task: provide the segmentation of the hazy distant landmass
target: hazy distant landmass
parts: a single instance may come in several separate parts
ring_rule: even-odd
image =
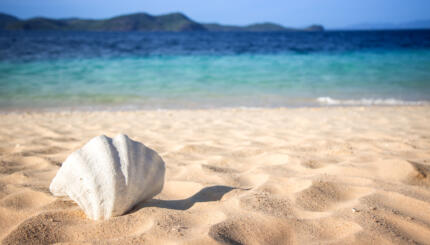
[[[283,31],[324,31],[324,27],[321,25],[312,25],[308,27],[299,29],[297,28],[288,28],[278,24],[267,22],[263,23],[258,23],[245,26],[224,25],[212,23],[210,24],[203,24],[204,27],[209,31],[248,31],[263,32],[267,32],[274,31],[272,32]]]
[[[0,30],[49,30],[72,31],[172,31],[176,32],[187,31],[249,31],[261,32],[284,31],[323,31],[324,27],[320,25],[312,25],[306,28],[288,28],[278,24],[266,22],[267,23],[260,23],[243,26],[198,23],[181,13],[173,13],[155,16],[145,13],[138,13],[118,16],[107,19],[96,20],[92,19],[81,19],[77,18],[59,19],[55,19],[40,17],[23,20],[11,15],[0,13]]]
[[[401,23],[363,23],[347,26],[340,29],[359,30],[383,30],[404,29],[430,29],[430,20],[415,20],[417,21],[413,21]]]

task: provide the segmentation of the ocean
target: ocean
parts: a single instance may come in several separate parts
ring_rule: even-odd
[[[237,107],[298,107],[371,105],[419,105],[430,104],[430,30],[412,31],[340,31],[265,33],[227,32],[190,32],[176,33],[104,32],[0,32],[0,110],[55,109],[69,108],[76,109],[185,109]]]

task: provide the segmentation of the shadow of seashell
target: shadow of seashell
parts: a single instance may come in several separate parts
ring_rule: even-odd
[[[186,210],[192,207],[195,203],[200,202],[210,202],[217,201],[221,200],[224,195],[229,192],[235,189],[241,189],[238,188],[220,185],[215,185],[217,186],[212,186],[203,188],[192,196],[188,198],[179,200],[167,200],[153,199],[149,201],[142,202],[136,205],[129,213],[130,214],[136,212],[141,209],[147,207],[155,207],[168,209],[179,210]]]

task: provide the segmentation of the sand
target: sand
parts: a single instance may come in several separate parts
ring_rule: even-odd
[[[89,243],[116,244],[214,244],[218,243],[251,244],[430,244],[430,107],[345,107],[341,108],[177,110],[156,111],[98,112],[51,112],[9,113],[0,115],[0,240],[5,244]],[[165,189],[151,201],[139,204],[127,214],[104,221],[90,221],[76,204],[67,198],[55,198],[50,193],[48,187],[57,170],[68,155],[93,137],[102,134],[112,137],[119,133],[125,133],[155,150],[162,156],[167,165]]]

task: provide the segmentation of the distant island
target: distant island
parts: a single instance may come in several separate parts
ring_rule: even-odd
[[[268,22],[253,24],[245,26],[225,25],[217,24],[213,23],[209,24],[199,23],[194,21],[182,13],[173,13],[155,16],[145,13],[138,13],[118,16],[107,19],[96,20],[92,19],[66,18],[68,19],[55,19],[39,17],[23,20],[11,15],[0,13],[0,30],[19,30],[23,31],[30,30],[47,30],[70,31],[134,31],[151,32],[161,31],[172,32],[195,31],[204,31],[227,32],[233,31],[238,32],[283,32],[306,31],[324,31],[324,27],[320,25],[314,25],[304,28],[288,28],[278,24]]]
[[[430,29],[430,20],[416,20],[414,21],[405,22],[397,23],[363,23],[351,25],[341,28],[337,28],[339,29],[352,30],[399,30],[418,29]]]

